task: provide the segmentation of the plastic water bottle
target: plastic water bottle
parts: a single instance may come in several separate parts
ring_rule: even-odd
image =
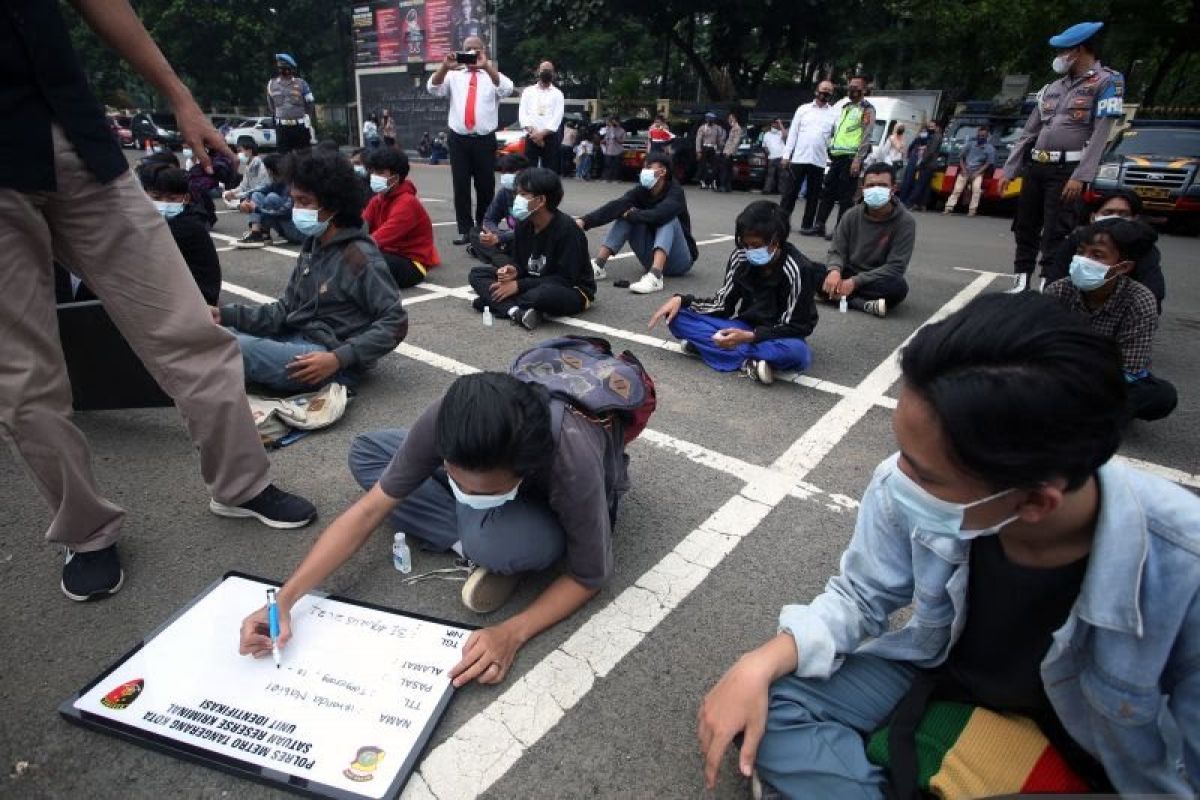
[[[845,295],[840,298],[838,309],[840,313],[847,313],[848,309],[848,299]]]
[[[395,533],[392,549],[393,564],[396,570],[404,574],[409,574],[412,570],[412,565],[411,552],[404,533],[399,531]]]
[[[484,325],[489,327],[493,325],[493,316],[489,306],[484,306],[482,313],[482,320]]]

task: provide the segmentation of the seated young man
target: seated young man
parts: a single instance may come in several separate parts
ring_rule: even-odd
[[[1200,787],[1200,499],[1178,486],[1114,460],[1126,418],[1124,381],[1117,346],[1045,296],[985,294],[951,316],[919,331],[901,355],[902,386],[892,423],[899,450],[878,467],[862,498],[854,533],[836,574],[810,603],[783,607],[776,636],[743,656],[707,694],[700,709],[698,732],[710,787],[730,740],[741,733],[739,770],[790,798],[877,798],[915,795],[915,786],[889,786],[889,774],[866,755],[865,738],[885,726],[916,680],[936,686],[932,699],[956,701],[1033,721],[1020,731],[1025,741],[1040,731],[1080,780],[1096,790],[1190,798]],[[1023,777],[1034,761],[993,738],[959,769],[975,776]],[[911,605],[911,616],[899,630],[889,625],[890,614]],[[1018,792],[978,784],[975,797]],[[947,724],[949,741],[960,731]]]
[[[773,202],[762,200],[750,203],[737,218],[735,232],[736,249],[730,254],[722,284],[714,297],[703,299],[677,294],[658,309],[650,320],[650,329],[665,318],[672,334],[680,339],[683,352],[700,356],[708,366],[725,373],[739,369],[764,385],[774,381],[774,369],[803,371],[811,364],[811,352],[804,338],[811,334],[818,320],[814,297],[817,267],[788,242],[790,227],[787,214]]]
[[[469,275],[469,283],[477,295],[472,305],[478,312],[488,307],[495,316],[504,316],[531,331],[540,324],[544,314],[559,316],[576,314],[585,310],[594,301],[596,288],[588,258],[586,237],[569,216],[558,209],[564,194],[558,173],[546,168],[527,168],[516,176],[512,216],[518,221],[514,233],[511,255],[503,267],[481,266],[473,268]]]
[[[194,278],[207,304],[216,305],[220,294],[222,278],[220,261],[208,229],[206,216],[192,203],[187,174],[183,170],[165,163],[144,163],[138,166],[137,173],[140,183],[166,221],[178,248]]]
[[[627,286],[632,293],[645,294],[660,291],[664,288],[663,276],[678,276],[689,272],[698,257],[698,249],[691,233],[690,217],[683,188],[673,177],[669,158],[665,153],[655,152],[647,156],[639,176],[639,185],[621,197],[606,204],[577,220],[580,227],[585,230],[613,223],[592,264],[595,280],[606,280],[606,261],[628,243],[644,272],[641,278]]]
[[[1109,219],[1139,220],[1142,213],[1142,200],[1136,193],[1128,189],[1118,189],[1111,194],[1105,195],[1090,217],[1090,222],[1099,222]],[[1137,259],[1129,277],[1151,290],[1156,299],[1158,312],[1161,316],[1166,289],[1165,279],[1161,266],[1161,255],[1157,245],[1152,245],[1148,251]],[[1046,285],[1069,276],[1070,265],[1079,248],[1081,231],[1087,226],[1080,226],[1067,237],[1053,259],[1043,267],[1043,279]]]
[[[366,368],[396,347],[407,334],[408,322],[398,289],[381,253],[366,231],[361,218],[362,200],[351,165],[341,156],[315,151],[300,151],[289,156],[290,195],[294,203],[293,222],[306,236],[296,266],[280,300],[256,306],[228,305],[212,309],[214,321],[230,328],[240,342],[246,382],[289,393],[314,389],[336,379],[351,384],[360,369]]]
[[[364,198],[364,203],[368,202],[374,194],[370,187],[369,171],[366,165],[365,160],[367,152],[367,148],[357,148],[350,153],[350,162],[357,178]]]
[[[529,160],[521,153],[507,153],[496,162],[500,173],[499,187],[486,212],[481,226],[471,230],[467,253],[486,264],[501,267],[509,262],[516,223],[510,213],[515,195],[516,174],[529,166]]]
[[[237,150],[239,164],[243,170],[242,178],[239,184],[234,188],[224,191],[222,196],[227,203],[234,204],[248,199],[254,192],[264,190],[271,182],[271,177],[267,170],[257,145],[251,140],[247,140],[243,144],[239,144]]]
[[[826,273],[821,292],[823,298],[835,303],[846,297],[850,308],[883,317],[906,298],[908,290],[905,274],[913,251],[916,223],[910,212],[895,199],[895,172],[889,164],[875,163],[865,169],[863,183],[863,203],[851,208],[838,222],[826,260]]]
[[[304,241],[305,236],[292,222],[293,203],[285,177],[285,156],[272,154],[263,158],[264,166],[270,178],[270,182],[263,190],[252,192],[239,206],[240,210],[248,215],[248,232],[233,245],[239,248],[259,248],[273,245],[272,232],[277,232],[287,242],[297,244]]]
[[[363,214],[371,235],[382,253],[395,281],[400,288],[409,288],[423,282],[428,270],[440,265],[440,257],[435,244],[432,223],[428,214],[418,197],[415,185],[408,178],[410,168],[407,156],[396,148],[373,148],[366,156],[370,185],[373,194]]]
[[[1069,277],[1058,280],[1046,287],[1045,294],[1056,299],[1068,309],[1086,317],[1094,330],[1114,338],[1120,346],[1128,393],[1129,410],[1133,419],[1156,420],[1168,416],[1177,406],[1177,392],[1172,384],[1151,374],[1153,343],[1158,323],[1158,312],[1155,298],[1149,289],[1129,277],[1134,265],[1153,248],[1157,234],[1144,223],[1119,219],[1112,219],[1094,223],[1077,233],[1079,250],[1071,261]]]
[[[503,622],[475,631],[466,643],[461,661],[450,673],[456,687],[474,680],[488,684],[502,682],[524,643],[577,611],[611,579],[614,571],[612,536],[618,502],[628,485],[622,425],[579,413],[562,400],[552,399],[543,387],[504,374],[484,372],[461,377],[406,430],[386,430],[356,436],[349,454],[350,470],[367,493],[328,527],[278,593],[282,645],[306,632],[300,626],[293,632],[288,611],[297,600],[320,584],[365,544],[380,524],[416,537],[431,550],[458,550],[473,564],[461,594],[465,607],[482,614],[497,610],[508,600],[521,573],[543,571],[562,559],[566,570],[525,609]],[[241,653],[261,656],[270,652],[271,640],[260,632],[267,619],[263,609],[246,618],[241,630]]]

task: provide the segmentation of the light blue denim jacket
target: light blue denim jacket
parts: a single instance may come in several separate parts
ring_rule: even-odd
[[[1079,596],[1042,663],[1041,672],[1048,697],[1065,728],[1076,741],[1101,762],[1114,786],[1122,793],[1153,793],[1193,797],[1200,788],[1200,498],[1173,484],[1113,461],[1098,471],[1101,505],[1087,570]],[[941,664],[966,624],[969,542],[909,529],[899,509],[891,501],[885,481],[899,454],[880,464],[863,498],[853,537],[841,560],[841,571],[809,605],[786,605],[780,615],[780,627],[796,638],[799,677],[829,677],[839,666],[845,653],[867,653],[928,668]],[[903,629],[888,632],[889,614],[911,603],[913,614]]]

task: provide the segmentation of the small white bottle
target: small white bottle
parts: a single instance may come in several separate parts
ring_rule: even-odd
[[[838,309],[840,313],[847,313],[848,309],[848,299],[846,296],[842,296],[839,302]]]
[[[392,549],[393,564],[396,570],[404,574],[409,574],[412,570],[412,565],[411,552],[404,533],[399,531],[395,533]]]
[[[484,325],[489,327],[493,325],[493,316],[489,306],[484,306],[482,313],[482,320]]]

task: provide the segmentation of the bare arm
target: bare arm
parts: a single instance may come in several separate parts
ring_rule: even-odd
[[[117,52],[119,56],[166,97],[174,112],[183,138],[205,170],[211,174],[212,170],[209,148],[236,162],[236,157],[196,103],[187,87],[182,83],[129,4],[127,0],[71,0],[72,4],[96,34]]]

